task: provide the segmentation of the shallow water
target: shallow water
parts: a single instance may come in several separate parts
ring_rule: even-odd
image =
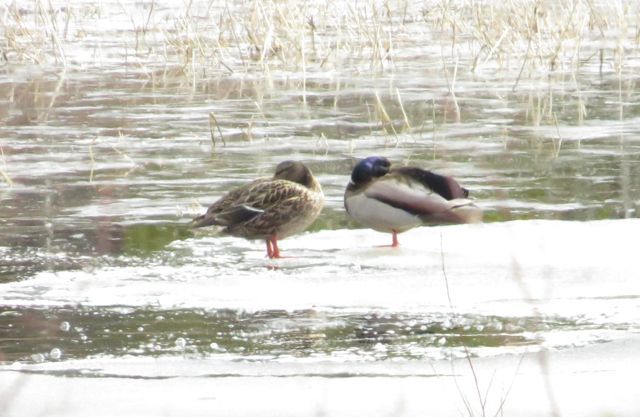
[[[558,70],[544,77],[534,70],[518,80],[519,65],[470,73],[462,56],[453,100],[442,72],[442,47],[417,48],[399,36],[392,65],[382,71],[363,68],[367,55],[344,58],[325,68],[313,61],[304,75],[274,62],[271,70],[250,67],[241,73],[205,67],[194,76],[168,57],[158,61],[159,30],[143,39],[155,52],[135,55],[105,35],[119,32],[125,45],[136,36],[121,8],[129,11],[134,22],[144,22],[150,10],[135,2],[106,3],[95,27],[92,13],[78,15],[70,27],[86,18],[84,41],[65,44],[66,70],[54,63],[29,67],[10,54],[0,73],[0,390],[7,415],[41,415],[43,410],[27,400],[33,395],[46,397],[50,415],[87,415],[82,393],[96,389],[105,394],[103,414],[232,415],[425,415],[494,414],[501,408],[516,415],[554,413],[636,415],[640,409],[632,378],[638,366],[640,315],[635,245],[640,201],[640,105],[635,98],[637,57],[631,48],[622,72],[587,59],[575,74]],[[389,243],[390,236],[359,228],[345,216],[341,198],[355,159],[375,154],[456,176],[485,211],[485,224],[422,228],[400,235],[400,249],[374,247]],[[227,190],[257,176],[270,175],[275,165],[288,157],[303,160],[321,180],[327,207],[309,231],[280,243],[289,259],[266,260],[264,244],[187,228],[188,221]],[[159,399],[151,406],[120,390],[121,383]],[[159,1],[151,20],[161,28],[173,8]],[[225,140],[212,145],[209,114],[213,111]],[[477,381],[493,398],[481,408],[475,394]],[[260,404],[245,403],[243,386],[259,393]],[[184,408],[159,400],[171,389]],[[402,32],[425,37],[417,20]],[[393,128],[380,117],[377,95],[393,123]],[[587,57],[603,45],[586,43],[581,53]],[[441,390],[443,395],[423,401],[423,393]],[[196,387],[202,382],[219,394],[213,395]],[[215,2],[211,14],[225,9]],[[29,23],[34,12],[21,11]],[[443,64],[453,73],[450,57]]]

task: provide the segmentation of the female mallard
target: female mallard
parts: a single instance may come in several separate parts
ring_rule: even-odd
[[[361,160],[352,171],[351,179],[345,191],[344,202],[346,210],[350,216],[360,223],[377,231],[393,233],[392,247],[398,246],[397,234],[418,226],[432,224],[461,223],[480,222],[482,217],[481,211],[468,198],[468,191],[460,186],[453,178],[439,175],[432,172],[413,167],[404,167],[392,168],[388,158],[372,156]]]
[[[267,254],[269,258],[279,258],[281,254],[276,241],[302,231],[312,224],[322,209],[324,196],[320,185],[309,169],[302,162],[284,161],[277,165],[275,175],[271,178],[261,178],[229,192],[208,208],[207,212],[191,221],[194,228],[212,225],[223,226],[224,233],[249,239],[265,239],[267,246]]]

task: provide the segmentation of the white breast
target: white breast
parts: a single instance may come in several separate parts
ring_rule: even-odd
[[[395,208],[377,200],[365,196],[363,192],[346,198],[345,205],[349,215],[359,223],[375,230],[383,232],[390,232],[393,230],[400,232],[405,231],[422,224],[420,218],[411,214],[404,210]]]

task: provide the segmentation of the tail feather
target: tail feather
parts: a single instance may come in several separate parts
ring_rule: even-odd
[[[451,207],[451,211],[457,215],[460,219],[460,223],[481,223],[483,219],[483,214],[482,210],[478,207],[470,200],[460,199],[452,200],[449,203],[453,203]]]
[[[447,224],[470,223],[478,223],[482,222],[483,213],[481,209],[474,204],[471,200],[463,199],[455,199],[453,200],[447,201],[448,208],[443,210],[426,214],[420,216],[422,220],[425,224]]]

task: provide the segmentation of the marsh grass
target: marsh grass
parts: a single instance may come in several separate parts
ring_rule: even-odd
[[[12,180],[6,172],[6,160],[4,155],[4,151],[2,146],[0,143],[0,158],[2,162],[2,168],[0,168],[0,176],[2,176],[3,180],[11,187],[13,186],[13,182]]]
[[[42,70],[60,73],[58,87],[41,101],[36,119],[45,123],[65,80],[85,71],[128,72],[149,80],[155,89],[177,84],[194,91],[226,89],[235,85],[237,95],[245,95],[245,83],[251,83],[256,112],[239,123],[238,135],[250,141],[256,138],[256,126],[270,126],[270,117],[263,101],[284,88],[298,96],[302,110],[309,113],[320,95],[330,93],[334,111],[340,112],[345,79],[368,79],[375,89],[362,92],[371,128],[388,138],[388,143],[396,147],[406,136],[419,137],[431,127],[435,150],[437,124],[459,123],[465,114],[465,91],[485,81],[491,94],[523,110],[525,122],[534,128],[546,126],[550,133],[541,137],[554,157],[559,157],[564,141],[561,127],[565,122],[581,124],[590,117],[583,81],[585,74],[615,77],[618,82],[619,119],[624,120],[625,103],[629,103],[636,89],[634,74],[640,66],[640,4],[631,0],[613,2],[590,0],[553,1],[537,0],[511,0],[502,2],[374,0],[354,3],[332,0],[313,2],[256,0],[244,3],[225,0],[191,1],[178,5],[160,0],[142,3],[125,2],[92,4],[37,0],[27,5],[14,2],[0,7],[3,61],[0,66],[6,74],[21,74],[24,67],[35,64]],[[432,84],[435,92],[446,88],[446,97],[409,95],[400,87],[412,83]],[[230,122],[216,113],[215,128],[223,139]],[[414,110],[431,104],[436,114]]]
[[[464,351],[464,355],[476,393],[468,393],[461,385],[459,380],[466,376],[459,377],[453,359],[451,363],[451,371],[458,394],[466,412],[469,417],[481,416],[482,417],[503,415],[503,409],[516,382],[519,371],[527,353],[520,353],[519,358],[513,369],[513,375],[508,386],[504,387],[493,386],[495,371],[493,375],[481,375],[474,366],[474,358],[461,333],[460,338]],[[550,416],[557,417],[561,416],[560,409],[552,383],[548,352],[543,348],[533,354],[539,367],[549,406]],[[512,257],[512,278],[518,286],[522,295],[522,300],[529,300],[531,315],[537,319],[541,319],[543,315],[534,301],[535,298],[525,279],[525,273],[516,258]],[[449,278],[447,272],[443,236],[441,231],[440,236],[440,254],[442,278],[444,282],[449,308],[455,315],[456,311],[454,300],[449,287]],[[494,405],[496,409],[491,409],[488,405]]]
[[[559,2],[544,0],[513,0],[498,2],[442,1],[409,2],[404,0],[368,1],[355,3],[338,1],[309,2],[256,0],[251,2],[209,1],[184,3],[178,7],[156,0],[142,4],[128,3],[90,5],[37,0],[26,7],[15,2],[2,6],[4,44],[2,48],[8,64],[31,63],[64,67],[100,63],[100,51],[83,58],[83,62],[72,62],[67,56],[79,57],[71,50],[87,46],[81,42],[106,28],[126,30],[115,43],[109,38],[91,40],[90,45],[103,48],[103,53],[120,50],[121,57],[135,58],[136,65],[147,68],[164,67],[179,69],[178,74],[197,82],[200,78],[244,74],[267,76],[278,70],[297,75],[303,92],[306,78],[327,71],[376,75],[401,70],[418,56],[439,55],[445,69],[480,74],[486,71],[497,71],[512,78],[514,91],[526,80],[539,75],[574,74],[587,67],[601,71],[624,71],[628,65],[638,66],[634,56],[640,42],[639,5],[631,0],[613,2],[586,0]],[[431,63],[437,69],[438,60]]]

